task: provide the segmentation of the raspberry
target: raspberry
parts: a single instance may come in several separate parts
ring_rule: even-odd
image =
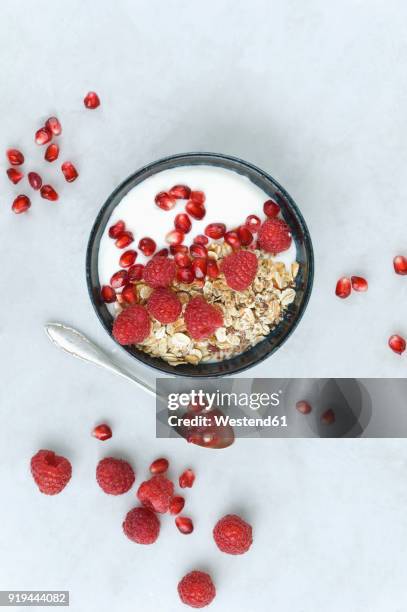
[[[141,342],[150,334],[151,326],[151,322],[147,311],[145,307],[139,304],[135,304],[123,310],[114,321],[112,333],[114,338],[122,345],[135,344]]]
[[[214,306],[209,304],[200,296],[196,296],[190,300],[186,308],[184,316],[187,329],[192,338],[197,339],[202,339],[207,338],[213,334],[217,328],[223,326],[223,316],[220,310]]]
[[[258,266],[258,261],[256,255],[249,251],[239,250],[223,258],[221,265],[221,271],[224,273],[227,285],[231,288],[237,291],[243,291],[252,283],[256,275]]]
[[[143,272],[143,277],[145,281],[149,286],[154,288],[161,287],[166,287],[171,284],[175,277],[176,271],[176,266],[174,261],[166,257],[158,256],[154,256],[147,264]]]
[[[56,455],[54,451],[48,450],[40,450],[31,458],[31,472],[35,482],[42,493],[49,495],[54,495],[60,493],[65,487],[71,478],[72,472],[72,468],[70,462],[64,457]]]
[[[211,578],[210,575],[204,572],[195,570],[184,576],[178,585],[178,591],[181,601],[185,604],[195,608],[202,608],[210,604],[216,596],[216,590]]]
[[[123,530],[126,536],[131,540],[139,544],[152,544],[157,540],[160,529],[160,523],[155,513],[150,509],[142,507],[136,507],[128,512],[123,523]]]
[[[154,290],[150,296],[147,303],[147,308],[150,313],[155,319],[164,324],[172,323],[178,318],[182,310],[182,306],[180,301],[175,293],[169,289],[164,287],[159,287]]]
[[[124,460],[108,457],[103,459],[98,463],[96,471],[96,479],[99,485],[105,493],[113,495],[119,495],[128,491],[132,486],[135,480],[135,474],[130,464]]]
[[[174,492],[174,485],[169,479],[162,475],[156,475],[141,484],[137,492],[137,496],[140,502],[146,507],[159,513],[164,513],[168,511],[170,502]]]
[[[265,221],[261,227],[258,234],[258,239],[260,247],[267,252],[276,254],[286,250],[290,247],[292,240],[291,232],[289,226],[282,219],[276,218],[272,218]]]
[[[234,555],[242,554],[248,551],[252,543],[252,527],[237,515],[227,515],[218,521],[213,530],[213,535],[215,542],[220,550],[223,552]]]

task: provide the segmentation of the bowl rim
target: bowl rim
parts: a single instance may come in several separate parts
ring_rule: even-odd
[[[233,376],[258,365],[277,351],[288,339],[296,329],[304,314],[309,302],[313,286],[315,269],[314,250],[309,230],[302,214],[294,200],[282,185],[268,173],[251,163],[238,157],[226,154],[196,151],[194,152],[178,153],[160,158],[143,166],[131,174],[119,184],[107,198],[100,209],[92,226],[86,249],[86,279],[88,292],[92,306],[100,322],[112,340],[123,350],[140,364],[150,368],[164,376],[182,376],[188,378],[215,378],[227,376]],[[307,283],[303,291],[303,298],[300,307],[294,320],[282,338],[278,342],[262,355],[258,356],[252,363],[248,363],[237,366],[230,372],[218,372],[190,374],[182,371],[170,373],[155,363],[148,363],[139,358],[135,353],[129,351],[126,347],[115,342],[110,329],[103,318],[95,301],[94,294],[94,286],[92,282],[92,274],[93,248],[97,232],[106,210],[117,195],[126,189],[128,185],[147,172],[152,171],[169,162],[180,160],[192,160],[198,157],[210,160],[215,159],[222,161],[229,161],[242,166],[261,175],[264,179],[271,182],[282,194],[288,203],[303,231],[306,245],[308,272]]]

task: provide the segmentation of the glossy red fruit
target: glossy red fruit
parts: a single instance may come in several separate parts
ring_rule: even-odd
[[[189,249],[191,256],[194,257],[206,258],[208,254],[206,247],[200,244],[192,244]]]
[[[366,292],[368,289],[368,283],[366,279],[362,277],[356,276],[352,276],[351,278],[351,282],[353,290],[360,292]]]
[[[31,202],[29,198],[25,195],[18,195],[14,200],[12,205],[12,209],[14,213],[19,214],[26,212],[30,207],[31,206]]]
[[[185,499],[181,496],[175,496],[171,498],[169,505],[169,510],[170,514],[175,515],[180,513],[184,507],[185,503]]]
[[[407,275],[407,258],[401,255],[397,255],[393,260],[393,264],[396,274],[403,275]]]
[[[75,181],[78,177],[78,172],[72,162],[68,161],[66,161],[61,165],[61,169],[64,175],[66,181],[70,183],[71,182]]]
[[[110,284],[112,288],[117,289],[122,287],[126,284],[128,276],[128,274],[126,270],[120,270],[115,273],[112,276],[110,280]]]
[[[95,109],[100,106],[100,101],[99,97],[96,92],[92,91],[88,92],[83,101],[86,108],[89,109]]]
[[[237,231],[238,237],[242,246],[247,246],[251,244],[253,240],[253,235],[251,231],[245,226],[240,226]]]
[[[156,244],[154,240],[148,237],[143,237],[139,242],[138,247],[146,257],[152,256],[156,249]]]
[[[170,253],[175,256],[175,255],[180,253],[185,254],[187,254],[189,251],[188,247],[186,245],[180,244],[181,245],[175,244],[177,245],[170,245]]]
[[[13,184],[17,184],[21,181],[24,176],[24,174],[20,171],[15,168],[10,168],[8,169],[7,170],[7,175],[9,179]]]
[[[34,172],[29,172],[28,175],[28,180],[30,185],[34,190],[38,190],[41,188],[42,184],[42,179],[40,175],[38,173]]]
[[[124,221],[120,220],[113,225],[109,228],[108,233],[109,237],[113,239],[114,239],[118,238],[121,233],[125,230],[125,225]]]
[[[389,338],[388,343],[389,347],[396,353],[400,354],[400,355],[405,351],[406,347],[406,342],[404,338],[399,335],[395,334],[397,335],[393,335]]]
[[[277,217],[280,212],[280,207],[277,202],[272,199],[270,199],[265,202],[263,206],[263,210],[266,216],[270,218]]]
[[[218,277],[220,272],[217,263],[214,259],[208,258],[207,263],[207,276],[211,278],[216,278]]]
[[[169,232],[168,232],[165,238],[166,242],[172,245],[180,245],[183,241],[185,237],[183,232],[182,232],[178,230],[173,230]]]
[[[193,259],[192,264],[192,269],[194,273],[196,279],[204,279],[206,275],[207,271],[207,259],[205,258],[201,258],[197,257]]]
[[[190,488],[193,486],[195,479],[195,475],[192,469],[189,468],[182,473],[179,478],[179,486],[182,488]]]
[[[118,236],[115,242],[115,245],[120,249],[125,248],[131,244],[134,240],[134,237],[131,231],[122,231]]]
[[[202,245],[204,246],[208,244],[209,242],[209,240],[207,236],[203,235],[198,235],[194,238],[193,243],[196,244]]]
[[[186,199],[190,198],[191,193],[191,189],[188,186],[184,185],[177,185],[173,187],[168,192],[171,197],[178,199]]]
[[[16,149],[8,149],[6,153],[8,159],[11,165],[15,166],[22,165],[24,162],[24,156],[21,151],[20,151]]]
[[[123,268],[127,268],[133,265],[135,261],[137,256],[137,252],[134,250],[128,250],[121,254],[119,261],[119,265]]]
[[[179,283],[190,284],[195,280],[195,275],[193,269],[190,267],[186,267],[182,268],[178,268],[177,270],[176,277]]]
[[[179,531],[184,534],[189,534],[193,532],[194,527],[191,519],[187,517],[181,516],[177,516],[175,519],[175,523]]]
[[[222,223],[210,223],[205,229],[205,234],[211,238],[216,240],[221,238],[225,235],[226,229],[226,225]]]
[[[296,402],[296,408],[300,413],[305,415],[309,414],[312,410],[312,409],[311,405],[307,402],[303,400]]]
[[[342,277],[337,281],[336,288],[335,292],[338,297],[344,299],[348,297],[350,295],[352,287],[351,280],[347,277]]]
[[[106,424],[100,424],[94,428],[92,432],[92,436],[101,441],[105,441],[111,438],[112,436],[112,431],[110,427]]]
[[[181,213],[177,215],[176,216],[174,220],[174,225],[175,229],[180,231],[184,233],[184,234],[188,233],[191,229],[192,225],[192,223],[189,217],[186,213]]]
[[[116,293],[114,289],[110,286],[108,285],[104,285],[101,290],[101,296],[104,302],[107,303],[112,303],[116,301]]]
[[[328,409],[322,413],[321,418],[321,423],[325,425],[330,425],[334,423],[336,419],[334,411],[332,409]]]
[[[238,249],[241,245],[241,243],[237,232],[235,231],[228,231],[224,236],[224,238],[225,242],[229,244],[233,249]]]
[[[249,215],[245,221],[245,225],[249,228],[251,232],[256,233],[259,229],[261,225],[261,221],[259,217],[255,215]]]
[[[57,201],[59,197],[57,192],[55,190],[51,185],[43,185],[41,188],[40,193],[42,198],[52,201]]]
[[[206,198],[204,192],[200,191],[191,191],[189,198],[196,203],[202,205],[204,204]]]
[[[160,474],[165,472],[168,470],[169,464],[168,460],[165,458],[159,458],[152,462],[149,469],[152,474]]]
[[[51,141],[53,135],[50,129],[44,126],[38,130],[37,131],[35,135],[35,141],[38,145],[42,145],[46,144]]]
[[[205,207],[201,204],[193,200],[189,200],[186,205],[185,208],[186,212],[192,217],[197,220],[202,220],[206,213]]]
[[[178,267],[184,268],[192,266],[191,265],[191,260],[188,254],[180,252],[175,254],[174,259]]]
[[[137,298],[134,289],[134,285],[132,284],[126,284],[123,288],[122,293],[121,291],[121,296],[124,301],[129,304],[133,304],[137,303]]]
[[[53,135],[57,136],[61,134],[62,133],[62,129],[61,125],[59,121],[56,117],[52,116],[53,117],[48,118],[45,124],[45,127],[49,129],[52,133]]]
[[[144,265],[140,264],[135,264],[128,269],[128,280],[133,282],[141,280],[143,275]]]
[[[173,209],[176,204],[176,199],[173,197],[167,192],[159,192],[155,197],[155,202],[157,206],[163,210],[167,211]]]
[[[158,253],[155,253],[155,256],[167,257],[169,255],[169,251],[168,248],[163,248],[160,250],[156,252]]]
[[[49,162],[53,162],[54,161],[58,158],[59,154],[59,147],[56,143],[51,143],[47,148],[45,152],[44,159]]]

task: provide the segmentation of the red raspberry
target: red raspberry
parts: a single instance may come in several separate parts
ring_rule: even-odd
[[[154,290],[150,296],[147,303],[147,308],[150,313],[155,319],[164,324],[173,323],[179,316],[182,309],[182,305],[179,299],[175,293],[169,289],[164,287],[159,287]]]
[[[176,270],[176,265],[174,260],[160,256],[155,256],[146,265],[143,272],[143,277],[146,283],[153,288],[169,286],[175,278]]]
[[[213,530],[213,535],[215,542],[220,550],[223,552],[234,555],[242,554],[248,551],[252,543],[252,527],[237,515],[227,515],[218,521]]]
[[[276,254],[286,250],[290,247],[292,240],[292,235],[289,226],[282,219],[276,218],[272,218],[265,221],[261,227],[258,234],[258,239],[260,247],[267,252]]]
[[[160,523],[155,513],[150,509],[142,507],[136,507],[128,512],[123,523],[123,530],[126,536],[131,540],[139,544],[152,544],[157,540],[160,529]]]
[[[130,464],[126,461],[112,457],[108,457],[103,459],[98,463],[96,471],[96,479],[99,485],[105,493],[113,495],[119,495],[127,492],[132,486],[135,480],[135,474]]]
[[[250,251],[238,250],[227,256],[223,260],[221,264],[221,271],[224,273],[227,285],[231,288],[237,291],[243,291],[252,283],[256,275],[258,266],[258,261],[256,255]]]
[[[54,451],[48,450],[40,450],[31,458],[31,472],[34,480],[42,493],[49,495],[54,495],[60,493],[65,487],[71,478],[72,470],[70,462],[64,457],[56,455]]]
[[[197,339],[202,339],[207,338],[213,334],[217,328],[223,326],[223,315],[219,308],[209,304],[200,296],[193,297],[187,305],[184,316],[187,329],[192,338]]]
[[[139,304],[135,304],[124,309],[117,317],[114,322],[112,332],[115,339],[122,345],[126,345],[135,344],[143,341],[150,334],[151,326],[151,322],[147,311],[145,307]]]
[[[216,590],[211,578],[210,575],[204,572],[195,570],[184,576],[178,585],[178,591],[181,601],[185,604],[195,608],[202,608],[210,604],[216,596]]]
[[[169,479],[162,475],[156,475],[141,484],[137,492],[137,496],[140,502],[145,506],[159,513],[163,513],[168,512],[170,501],[174,493],[174,485]]]

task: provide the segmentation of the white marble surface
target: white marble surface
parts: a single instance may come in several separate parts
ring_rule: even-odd
[[[119,181],[143,164],[175,151],[212,150],[240,156],[271,172],[299,203],[311,231],[316,253],[315,287],[309,308],[298,330],[281,350],[249,374],[260,376],[406,376],[407,362],[386,349],[387,337],[394,332],[406,333],[407,280],[392,273],[392,255],[406,250],[406,42],[407,5],[400,0],[343,0],[339,2],[283,0],[184,2],[92,1],[2,1],[0,30],[0,128],[2,148],[21,145],[30,161],[25,168],[42,170],[41,153],[32,142],[32,135],[46,117],[55,112],[63,121],[62,154],[77,162],[81,178],[70,187],[54,177],[62,199],[57,205],[35,198],[29,215],[18,217],[8,211],[16,189],[5,180],[3,157],[0,196],[2,303],[0,334],[3,383],[1,387],[0,480],[2,487],[0,546],[0,589],[70,589],[74,611],[181,611],[174,587],[181,574],[197,565],[211,570],[219,590],[214,610],[301,612],[404,612],[407,608],[404,571],[407,448],[404,441],[243,441],[220,453],[154,438],[153,402],[130,385],[60,354],[46,339],[41,327],[47,320],[62,320],[80,328],[108,350],[119,354],[93,315],[84,281],[84,253],[89,231],[100,206]],[[123,515],[134,502],[134,493],[115,500],[103,496],[93,481],[97,458],[114,451],[133,459],[140,481],[151,459],[167,453],[176,473],[189,464],[198,472],[196,486],[188,495],[188,511],[196,522],[196,532],[188,538],[179,535],[167,520],[157,546],[144,549],[130,543],[120,534]],[[56,499],[37,494],[27,472],[29,457],[41,446],[67,453],[75,467],[71,485]],[[225,511],[243,511],[255,526],[255,543],[249,555],[235,559],[219,555],[208,537],[215,519]],[[333,294],[337,276],[360,272],[370,279],[370,291],[342,303]],[[88,436],[92,425],[107,418],[114,428],[114,439],[104,446]],[[82,97],[91,88],[101,94],[102,106],[96,113],[83,110]]]

